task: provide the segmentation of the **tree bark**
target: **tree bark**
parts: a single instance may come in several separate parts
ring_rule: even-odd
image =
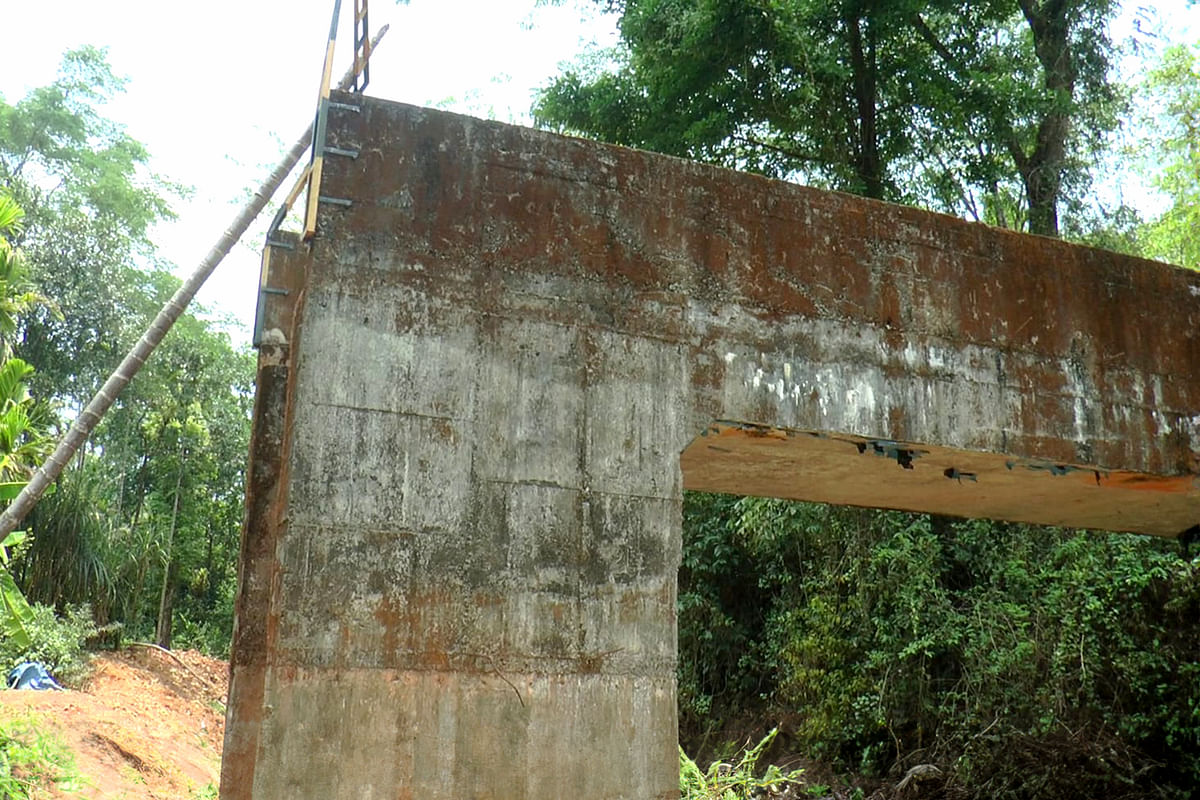
[[[877,120],[877,90],[875,34],[868,21],[865,44],[862,29],[863,19],[855,14],[848,14],[844,20],[849,34],[854,94],[858,118],[856,165],[858,176],[865,196],[876,199],[884,199],[884,187],[878,141]]]
[[[1032,0],[1020,0],[1020,6],[1032,33],[1036,56],[1044,71],[1043,78],[1044,87],[1054,96],[1055,103],[1039,123],[1034,147],[1020,172],[1029,205],[1029,224],[1031,233],[1057,237],[1060,232],[1057,206],[1065,164],[1066,142],[1070,126],[1069,108],[1073,99],[1078,72],[1073,60],[1069,42],[1070,26],[1067,16],[1067,3],[1063,0],[1050,0],[1039,5]]]

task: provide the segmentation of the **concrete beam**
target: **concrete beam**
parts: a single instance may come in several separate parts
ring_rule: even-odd
[[[941,216],[652,155],[347,94],[361,111],[333,110],[328,144],[359,151],[359,158],[327,161],[322,194],[351,202],[323,207],[313,247],[269,252],[264,281],[291,289],[267,298],[235,644],[222,798],[665,798],[675,796],[675,585],[684,487],[1173,535],[1200,522],[1200,274]]]

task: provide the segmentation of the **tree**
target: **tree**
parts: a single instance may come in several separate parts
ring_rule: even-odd
[[[23,318],[15,351],[39,369],[32,386],[39,396],[57,397],[78,408],[88,399],[135,338],[142,315],[128,305],[146,279],[137,267],[153,260],[153,248],[147,236],[151,225],[171,216],[167,198],[180,190],[159,178],[149,169],[147,149],[100,113],[105,102],[123,89],[123,81],[112,74],[101,49],[86,47],[65,53],[57,79],[11,105],[0,98],[0,182],[26,210],[25,225],[17,239],[25,252],[29,278],[39,291],[57,303],[36,308]]]
[[[1195,269],[1200,269],[1200,170],[1200,45],[1186,46],[1179,45],[1167,50],[1158,66],[1150,73],[1145,86],[1156,107],[1147,125],[1152,131],[1147,148],[1157,162],[1156,187],[1166,195],[1170,202],[1169,208],[1146,228],[1148,255]]]
[[[232,587],[235,580],[254,369],[253,356],[232,346],[228,336],[194,314],[184,314],[136,380],[122,393],[93,436],[93,448],[62,478],[57,495],[37,507],[29,522],[34,535],[28,569],[30,597],[61,606],[92,601],[100,621],[121,620],[129,630],[154,636],[161,645],[170,646],[179,614],[188,615],[190,643],[219,651],[226,646],[232,622]],[[180,281],[164,272],[146,276],[153,293],[125,301],[150,310],[174,292]]]
[[[621,47],[614,53],[579,63],[541,92],[533,112],[539,125],[781,177],[796,178],[877,198],[916,202],[1049,235],[1059,234],[1058,209],[1065,185],[1079,178],[1078,165],[1115,124],[1122,97],[1108,81],[1110,46],[1104,27],[1115,6],[1112,0],[994,0],[990,2],[886,0],[628,0],[606,4],[620,15]]]
[[[11,358],[19,318],[41,305],[51,307],[46,298],[35,291],[29,278],[25,255],[8,241],[8,236],[20,235],[23,225],[24,211],[6,190],[0,190],[0,358]]]
[[[200,622],[186,628],[190,643],[221,650],[232,623],[232,599],[242,499],[242,471],[248,447],[253,360],[198,309],[185,313],[97,429],[90,448],[79,453],[58,482],[58,492],[29,518],[31,542],[17,561],[17,573],[30,597],[60,608],[90,601],[100,622],[121,621],[137,636],[154,631],[168,645],[181,610]],[[15,352],[39,366],[34,390],[80,409],[182,283],[159,267],[148,231],[151,224],[169,214],[165,196],[175,189],[149,173],[146,150],[100,112],[105,99],[122,88],[97,49],[85,48],[67,54],[58,80],[12,105],[0,101],[0,182],[31,203],[21,243],[36,288],[57,302],[63,314],[39,306],[19,319]],[[0,333],[5,308],[0,296]]]
[[[152,224],[170,213],[163,191],[173,188],[150,173],[145,179],[138,173],[148,173],[146,147],[126,134],[120,126],[100,114],[99,107],[124,88],[124,81],[113,74],[102,49],[88,46],[65,53],[57,79],[48,86],[35,89],[13,106],[0,100],[0,182],[12,191],[30,218],[42,224],[48,210],[83,209],[142,245],[148,244],[145,235]]]
[[[913,141],[908,129],[910,108],[920,87],[909,82],[917,67],[914,30],[904,23],[910,4],[870,0],[859,3],[631,0],[620,5],[622,48],[614,54],[615,68],[597,59],[569,70],[542,93],[534,110],[539,124],[630,145],[782,177],[797,176],[835,188],[879,198],[901,199],[894,175],[897,160],[912,153]]]
[[[786,720],[787,752],[801,752],[855,770],[897,778],[916,763],[935,763],[944,770],[955,797],[1191,797],[1200,775],[1200,682],[1200,561],[1180,558],[1177,543],[1148,537],[1060,530],[986,521],[947,521],[922,515],[773,500],[687,493],[683,511],[684,555],[679,577],[679,688],[682,743],[716,757],[731,736],[745,736],[747,719]]]
[[[1120,112],[1126,109],[1126,96],[1111,80],[1112,45],[1106,28],[1118,5],[1112,0],[997,0],[987,3],[955,3],[928,14],[915,13],[912,20],[954,95],[942,107],[943,130],[967,132],[960,160],[995,204],[1006,202],[999,188],[1014,167],[1022,189],[1029,232],[1057,237],[1060,231],[1059,208],[1066,183],[1085,184],[1089,154],[1103,146],[1104,136],[1116,126]],[[959,125],[944,126],[958,116]],[[1002,214],[992,221],[1007,222]]]

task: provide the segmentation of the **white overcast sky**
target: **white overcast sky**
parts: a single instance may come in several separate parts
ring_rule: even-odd
[[[187,275],[234,217],[251,188],[255,188],[312,117],[334,0],[206,0],[194,3],[164,0],[8,0],[0,20],[5,59],[0,75],[0,92],[9,103],[53,79],[63,51],[86,43],[105,47],[115,72],[128,78],[127,91],[105,110],[150,148],[153,169],[162,176],[195,189],[193,197],[176,203],[179,220],[154,231],[161,253]],[[556,7],[535,8],[535,0],[413,0],[407,7],[388,0],[371,0],[371,29],[390,22],[391,30],[372,60],[370,95],[526,123],[534,89],[547,83],[559,67],[591,43],[612,44],[615,17],[583,9],[587,5],[568,1]],[[200,295],[201,302],[236,316],[244,327],[238,339],[246,339],[253,320],[261,233],[248,236],[219,269]],[[1117,36],[1129,30],[1137,7],[1150,11],[1169,38],[1195,42],[1200,38],[1200,5],[1174,0],[1168,3],[1131,3]],[[344,25],[339,35],[335,74],[340,75],[350,58],[350,38]],[[354,0],[343,0],[342,17],[348,20]]]

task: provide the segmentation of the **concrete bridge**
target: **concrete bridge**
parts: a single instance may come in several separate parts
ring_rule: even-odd
[[[675,595],[682,490],[701,489],[1175,536],[1200,523],[1200,274],[923,212],[643,153],[346,94],[330,114],[329,144],[359,155],[326,160],[319,237],[310,245],[273,246],[264,254],[261,349],[221,795],[223,799],[607,800],[676,798]]]

